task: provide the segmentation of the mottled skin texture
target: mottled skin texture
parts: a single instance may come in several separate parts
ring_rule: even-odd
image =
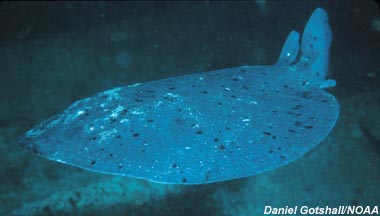
[[[269,66],[267,67],[242,67],[172,78],[128,87],[114,89],[77,102],[62,113],[43,123],[31,132],[23,143],[29,143],[38,153],[51,159],[90,170],[142,178],[165,183],[188,183],[193,184],[219,181],[249,176],[278,167],[295,160],[323,140],[335,124],[338,114],[338,105],[334,97],[317,87],[303,87],[295,82],[291,82],[276,78],[276,73],[291,73],[290,67]]]

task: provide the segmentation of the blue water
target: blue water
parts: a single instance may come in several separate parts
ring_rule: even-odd
[[[137,2],[133,3],[109,2],[15,3],[7,2],[0,5],[0,19],[3,24],[0,36],[0,150],[1,162],[0,215],[114,214],[123,215],[262,215],[267,204],[274,207],[297,206],[377,205],[380,198],[380,167],[379,102],[380,50],[379,31],[376,27],[379,17],[378,6],[371,1],[322,2],[316,1],[266,1],[265,4],[214,2]],[[340,100],[341,113],[335,129],[319,146],[295,162],[275,170],[248,178],[198,186],[182,186],[164,185],[128,178],[94,173],[49,161],[19,147],[17,140],[19,136],[39,122],[59,112],[77,100],[114,87],[200,72],[246,65],[271,65],[276,62],[282,46],[290,30],[302,31],[312,11],[318,7],[323,7],[328,13],[333,36],[330,58],[330,67],[326,76],[337,81],[336,87],[328,90]]]

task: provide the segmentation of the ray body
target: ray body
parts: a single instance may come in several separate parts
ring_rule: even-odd
[[[286,41],[277,63],[270,66],[246,66],[194,74],[116,88],[76,102],[61,113],[41,123],[20,138],[21,145],[49,159],[93,171],[146,179],[151,181],[170,184],[199,184],[222,181],[250,176],[279,167],[295,160],[320,143],[329,133],[334,126],[339,114],[339,106],[335,98],[322,88],[335,86],[335,80],[324,80],[328,67],[328,54],[331,41],[331,33],[328,25],[326,12],[322,9],[315,9],[305,29],[302,40],[301,51],[299,45],[299,34],[293,30]],[[297,58],[299,51],[301,55]]]

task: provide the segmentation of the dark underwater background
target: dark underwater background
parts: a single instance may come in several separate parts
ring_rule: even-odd
[[[306,205],[310,207],[348,205],[379,206],[380,196],[380,19],[378,4],[371,0],[311,1],[292,0],[288,1],[267,1],[229,2],[108,2],[104,1],[88,2],[0,2],[0,204],[0,215],[263,215],[265,205],[276,207],[290,207]],[[252,177],[211,184],[193,186],[165,185],[130,178],[93,173],[44,159],[20,147],[17,141],[18,137],[39,122],[61,111],[77,100],[114,87],[192,73],[246,65],[269,65],[276,62],[284,41],[291,30],[302,31],[311,13],[317,7],[322,7],[328,12],[333,35],[331,51],[329,76],[337,81],[337,86],[329,91],[336,96],[341,106],[340,117],[336,126],[329,136],[317,147],[295,162],[281,168]]]

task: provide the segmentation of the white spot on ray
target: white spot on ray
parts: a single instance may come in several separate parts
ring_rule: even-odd
[[[178,97],[178,94],[174,94],[170,92],[167,93],[163,96],[165,97],[174,98]]]
[[[101,142],[105,140],[110,140],[110,137],[116,134],[119,131],[115,128],[111,129],[113,130],[102,131],[104,132],[99,133],[99,142]]]
[[[145,113],[139,109],[135,109],[131,111],[131,114],[136,115],[140,115]]]
[[[120,113],[121,112],[126,108],[124,106],[118,105],[118,107],[113,110],[112,111],[112,112],[110,116],[114,118],[117,118]]]
[[[130,88],[136,87],[142,84],[143,83],[136,83],[131,85],[127,86]]]
[[[131,121],[128,119],[124,119],[120,120],[120,123],[125,123]]]

